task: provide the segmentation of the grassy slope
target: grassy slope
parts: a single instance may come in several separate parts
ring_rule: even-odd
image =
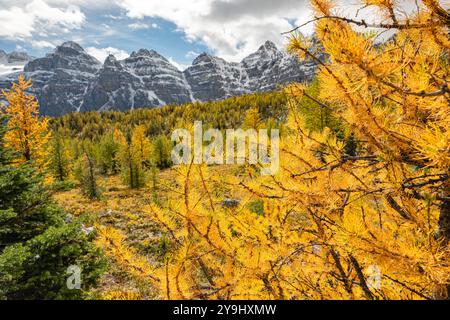
[[[144,211],[145,206],[153,201],[155,193],[152,187],[148,186],[139,190],[131,190],[124,184],[119,176],[103,176],[98,181],[103,191],[102,198],[97,201],[90,200],[83,196],[79,188],[64,192],[55,193],[55,200],[70,213],[76,216],[85,215],[90,224],[97,224],[114,227],[122,231],[127,237],[126,244],[135,249],[141,255],[146,257],[150,264],[156,266],[164,258],[160,247],[165,236],[160,229]],[[103,276],[99,287],[94,294],[96,298],[102,298],[106,292],[118,291],[139,292],[139,298],[146,299],[157,298],[156,293],[152,291],[151,287],[135,281],[123,270],[112,261],[110,261],[109,271]],[[156,193],[158,202],[163,206],[167,203],[168,199],[179,201],[180,197],[178,191],[182,191],[182,187],[176,184],[176,169],[169,169],[158,173],[158,189]],[[212,177],[223,177],[233,175],[243,177],[242,168],[235,166],[216,166],[208,168]],[[242,199],[247,197],[242,190],[231,189],[225,190],[214,190],[216,204],[219,205],[225,198]],[[130,298],[137,298],[133,294]]]

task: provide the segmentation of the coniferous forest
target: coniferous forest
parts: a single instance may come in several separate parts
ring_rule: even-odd
[[[0,123],[0,300],[56,299],[151,300],[442,300],[450,297],[450,59],[450,7],[436,0],[417,1],[417,8],[409,15],[397,10],[402,1],[380,0],[360,0],[360,7],[373,6],[377,14],[374,22],[347,16],[333,0],[310,0],[316,18],[279,37],[288,37],[287,51],[301,61],[309,61],[318,65],[314,81],[284,84],[273,91],[247,94],[221,100],[133,109],[129,111],[76,112],[57,117],[44,117],[39,112],[39,102],[31,92],[34,79],[21,76],[3,93]],[[202,130],[219,129],[221,138],[231,129],[279,131],[279,170],[273,175],[262,175],[262,163],[211,164],[192,161],[180,165],[173,162],[173,131],[182,128],[194,134],[196,121],[202,121]],[[301,28],[314,25],[314,38],[305,36]],[[268,149],[276,150],[272,141]]]

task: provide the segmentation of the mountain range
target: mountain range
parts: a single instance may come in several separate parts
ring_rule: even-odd
[[[10,53],[9,54],[2,50],[0,50],[0,76],[8,74],[15,72],[22,71],[26,63],[34,59],[34,58],[23,52],[19,52],[15,51]]]
[[[204,101],[217,100],[250,93],[274,90],[279,86],[293,81],[309,81],[314,77],[316,66],[313,62],[300,62],[293,56],[279,49],[271,42],[267,41],[254,53],[245,58],[239,63],[229,62],[206,53],[200,54],[186,70],[180,71],[165,58],[154,50],[140,49],[121,61],[111,55],[102,63],[88,53],[76,42],[66,42],[59,46],[51,53],[42,58],[35,59],[22,53],[7,54],[0,50],[0,63],[12,65],[17,62],[17,57],[21,56],[20,64],[24,70],[15,70],[11,73],[0,75],[0,88],[8,89],[21,72],[34,81],[31,91],[38,99],[41,113],[50,116],[59,116],[72,112],[116,110],[124,111],[137,108],[162,106],[168,104],[181,104],[196,101]]]

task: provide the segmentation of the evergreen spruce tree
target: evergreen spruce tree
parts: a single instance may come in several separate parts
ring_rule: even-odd
[[[56,132],[53,137],[51,143],[50,168],[54,177],[55,177],[57,181],[62,182],[66,180],[69,175],[70,171],[70,161],[68,155],[67,150],[62,137],[59,132]]]
[[[98,160],[101,171],[104,174],[117,174],[119,170],[119,164],[117,160],[117,155],[119,148],[119,143],[114,140],[114,136],[112,132],[109,132],[102,136],[99,143]]]
[[[124,180],[129,186],[132,189],[138,189],[142,187],[146,184],[148,170],[151,166],[150,160],[152,153],[152,146],[145,134],[145,128],[142,126],[136,126],[131,134],[129,131],[126,138],[122,132],[118,130],[114,133],[115,139],[119,144],[119,148],[117,156],[121,166],[121,173]]]
[[[94,234],[82,231],[82,225],[77,221],[67,222],[69,218],[53,201],[43,185],[41,175],[26,162],[18,165],[15,159],[19,154],[5,146],[5,118],[0,120],[0,299],[83,299],[86,295],[86,291],[95,284],[104,266],[104,261],[98,249],[90,241]],[[80,268],[80,289],[70,289],[67,284],[71,268]]]
[[[97,180],[96,172],[95,161],[92,155],[94,153],[90,150],[88,150],[87,146],[83,146],[83,153],[80,158],[77,162],[75,170],[75,175],[79,182],[82,190],[85,195],[92,200],[99,199],[101,195],[101,191],[98,185]]]
[[[153,150],[153,161],[157,168],[162,169],[170,168],[172,164],[171,157],[171,152],[170,141],[164,136],[160,136],[155,140]]]

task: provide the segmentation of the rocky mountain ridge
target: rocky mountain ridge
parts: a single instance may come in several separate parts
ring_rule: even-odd
[[[0,49],[0,76],[23,70],[24,67],[28,62],[33,60],[34,58],[23,52],[14,51],[10,53],[6,53],[6,52]]]
[[[278,86],[295,81],[309,81],[314,77],[316,66],[311,62],[300,62],[294,57],[278,49],[272,42],[268,41],[254,53],[243,59],[240,63],[228,62],[223,59],[204,53],[197,57],[186,70],[180,71],[165,58],[154,50],[141,49],[122,61],[111,55],[102,63],[84,51],[82,47],[74,42],[66,42],[44,57],[32,60],[26,64],[23,71],[27,77],[32,77],[34,86],[32,92],[38,98],[43,115],[58,116],[74,111],[111,110],[125,111],[133,108],[156,107],[168,104],[180,104],[195,101],[217,100],[249,93],[275,90]],[[18,78],[19,71],[11,74],[0,76],[0,88],[8,88],[11,82]]]

